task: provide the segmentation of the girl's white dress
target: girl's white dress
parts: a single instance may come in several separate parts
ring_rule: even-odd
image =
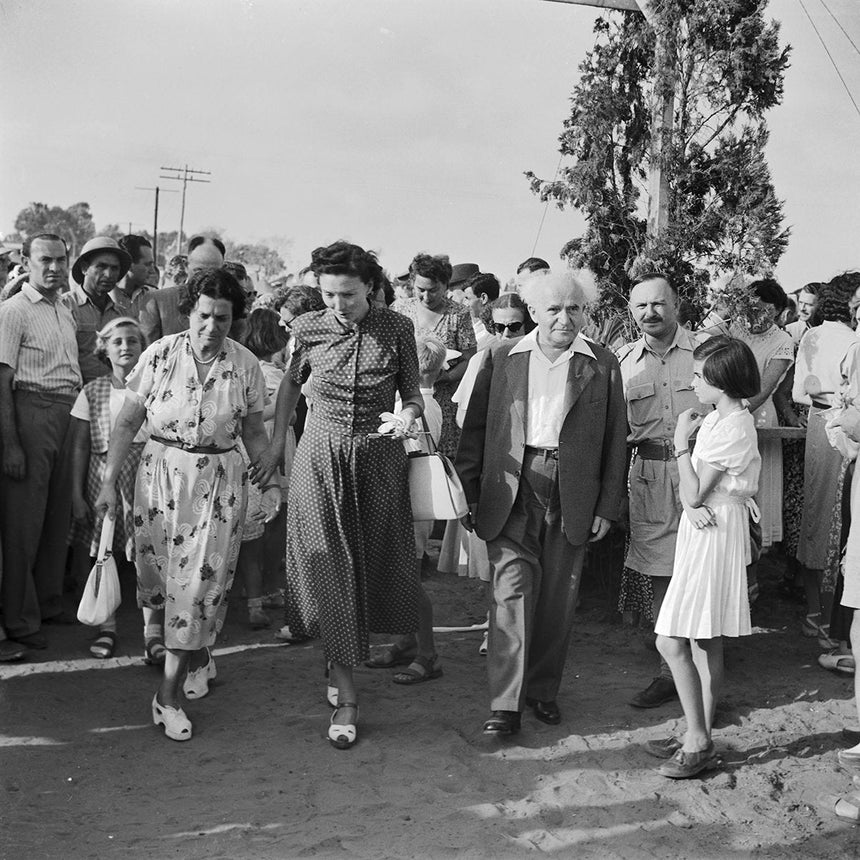
[[[715,487],[704,503],[714,511],[717,523],[697,530],[684,512],[681,517],[671,580],[655,628],[656,634],[683,638],[708,639],[724,636],[735,637],[752,633],[747,588],[746,567],[750,562],[749,516],[760,516],[752,497],[757,493],[761,463],[753,416],[745,409],[740,409],[721,419],[717,410],[710,413],[702,423],[692,456],[692,464],[698,475],[701,463],[706,463],[722,472]]]

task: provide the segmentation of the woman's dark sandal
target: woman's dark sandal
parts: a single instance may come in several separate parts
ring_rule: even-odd
[[[349,749],[356,743],[357,737],[358,705],[353,702],[344,702],[339,704],[332,713],[327,735],[329,741],[336,749]],[[350,724],[339,724],[335,722],[340,710],[346,708],[354,708],[356,713],[355,722]]]
[[[854,794],[840,796],[834,795],[825,795],[820,798],[820,802],[828,812],[834,815],[841,820],[856,825],[860,824],[860,795]]]
[[[151,665],[160,666],[164,664],[166,656],[166,648],[162,638],[153,638],[145,642],[144,664]]]
[[[90,653],[95,657],[101,659],[108,659],[113,656],[116,648],[117,640],[117,636],[114,631],[102,630],[90,646]]]
[[[386,669],[404,665],[409,665],[416,657],[417,653],[415,648],[402,649],[395,645],[380,650],[364,663],[367,668],[378,669]]]
[[[679,748],[672,758],[666,761],[656,769],[660,775],[674,779],[686,779],[695,777],[706,771],[718,767],[719,761],[713,742],[705,750],[697,752],[686,752]]]
[[[416,655],[406,669],[395,673],[392,679],[394,683],[402,685],[413,685],[435,679],[442,676],[443,670],[439,667],[437,654],[431,660],[420,655]]]

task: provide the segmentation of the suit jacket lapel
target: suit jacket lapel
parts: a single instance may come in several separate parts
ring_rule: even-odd
[[[520,419],[523,430],[525,431],[528,389],[529,351],[507,356],[505,367],[508,382],[516,412]]]
[[[567,415],[595,374],[592,358],[578,352],[573,355],[569,363],[564,405],[564,415]]]

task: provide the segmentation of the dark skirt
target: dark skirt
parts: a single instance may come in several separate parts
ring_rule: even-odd
[[[418,624],[417,605],[419,586],[416,567],[406,453],[400,440],[344,435],[343,428],[311,419],[296,452],[289,490],[286,552],[289,601],[285,618],[294,637],[323,637],[327,659],[347,665],[358,665],[369,656],[369,632],[400,634],[415,632]]]

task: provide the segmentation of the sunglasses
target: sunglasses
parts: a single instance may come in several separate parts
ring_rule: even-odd
[[[523,326],[523,321],[515,321],[517,322],[503,323],[494,322],[493,325],[496,333],[501,334],[508,330],[513,333],[517,333]]]

